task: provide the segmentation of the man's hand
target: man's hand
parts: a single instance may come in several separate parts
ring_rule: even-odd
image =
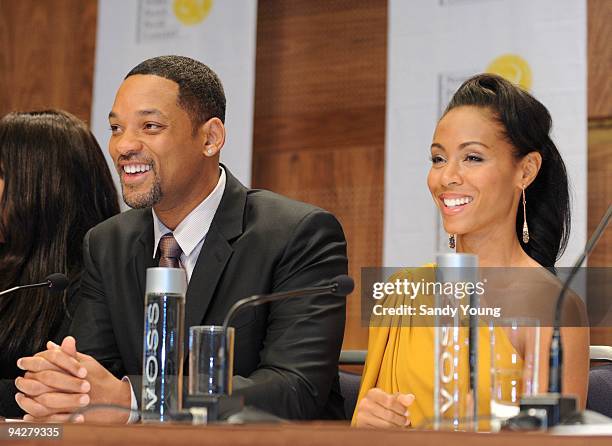
[[[363,427],[385,428],[396,427],[405,427],[410,425],[410,413],[408,409],[410,405],[414,402],[415,397],[411,394],[389,394],[378,388],[371,388],[358,404],[357,408],[356,427]]]
[[[17,363],[18,367],[27,372],[23,378],[17,378],[15,382],[20,392],[15,397],[18,404],[27,414],[23,419],[29,421],[41,421],[64,422],[68,420],[73,412],[89,405],[109,404],[130,408],[131,394],[129,382],[117,379],[92,357],[77,352],[74,338],[66,337],[60,347],[50,341],[47,345],[47,350],[38,353],[33,357],[20,358]],[[74,422],[91,421],[125,423],[129,419],[126,411],[107,410],[92,410],[85,414],[76,416]]]

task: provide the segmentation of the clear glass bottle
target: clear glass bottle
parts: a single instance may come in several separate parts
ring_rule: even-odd
[[[180,411],[182,407],[182,392],[184,353],[185,296],[187,285],[185,270],[179,268],[148,268],[147,273],[144,319],[143,366],[141,413],[143,422],[160,422],[169,421],[170,412]]]

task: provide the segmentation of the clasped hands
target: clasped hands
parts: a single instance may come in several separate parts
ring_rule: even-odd
[[[47,342],[47,349],[31,357],[20,358],[17,363],[18,367],[26,372],[24,377],[19,377],[14,381],[19,392],[15,396],[17,403],[26,413],[23,420],[33,422],[66,422],[70,420],[74,412],[91,405],[112,405],[130,408],[131,402],[131,391],[129,382],[115,377],[91,356],[77,352],[75,339],[69,336],[65,338],[60,347],[52,342]],[[379,389],[370,389],[357,406],[356,426],[381,427],[400,427],[410,425],[409,407],[414,401],[414,396],[410,394],[389,394]],[[71,421],[80,422],[87,421],[117,423],[126,423],[129,416],[126,411],[96,410],[88,413],[75,415]]]
[[[31,357],[20,358],[17,362],[17,366],[26,372],[24,377],[19,377],[14,381],[19,392],[15,396],[17,403],[26,413],[23,420],[31,422],[68,422],[75,411],[81,410],[90,405],[108,404],[130,408],[131,400],[131,391],[129,382],[115,377],[91,356],[77,352],[75,338],[67,336],[59,346],[49,340],[46,350],[40,352]],[[71,421],[80,422],[87,421],[117,423],[126,423],[129,416],[127,411],[107,410],[93,410],[88,413],[75,415]]]

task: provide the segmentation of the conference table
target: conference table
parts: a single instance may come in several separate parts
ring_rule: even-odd
[[[351,428],[346,423],[332,422],[298,422],[300,423],[198,426],[175,424],[145,424],[123,425],[83,424],[62,424],[61,439],[26,439],[0,440],[0,444],[9,441],[17,445],[98,445],[149,445],[237,445],[295,446],[308,445],[358,446],[416,445],[447,446],[458,445],[481,446],[499,445],[503,446],[594,445],[611,446],[612,436],[556,435],[541,432],[533,433],[523,433],[505,432],[499,433],[439,432],[408,429],[375,430]],[[6,430],[8,426],[27,426],[23,423],[5,424],[0,422],[0,429]],[[0,437],[6,439],[6,434]]]

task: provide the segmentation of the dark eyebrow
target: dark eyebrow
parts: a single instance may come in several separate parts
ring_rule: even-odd
[[[468,146],[473,145],[479,145],[484,147],[488,149],[491,149],[487,145],[481,142],[477,141],[469,141],[462,143],[457,147],[461,150]],[[438,148],[442,150],[446,150],[443,145],[435,142],[431,144],[431,148]]]
[[[157,109],[143,109],[145,110],[140,110],[136,113],[140,116],[148,116],[153,115],[162,117],[167,119],[167,116],[159,110]],[[111,111],[108,116],[110,120],[112,118],[117,118],[117,114],[115,112]]]

